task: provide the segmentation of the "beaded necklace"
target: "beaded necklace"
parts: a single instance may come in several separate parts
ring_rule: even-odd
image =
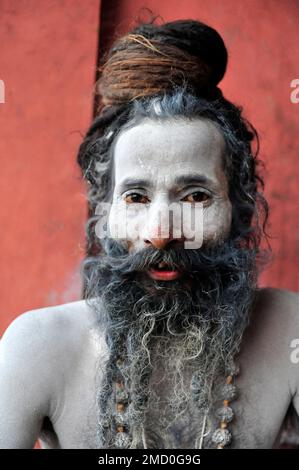
[[[217,449],[222,449],[230,444],[232,440],[232,433],[228,428],[228,424],[231,423],[234,417],[234,412],[229,404],[237,398],[237,388],[234,380],[239,373],[239,368],[236,364],[227,369],[228,373],[225,384],[221,390],[222,406],[216,410],[215,415],[219,422],[219,426],[213,433],[211,438],[213,443]],[[124,386],[123,381],[120,380],[115,383],[115,390],[116,404],[114,416],[114,420],[116,428],[116,434],[114,443],[116,448],[127,448],[130,443],[130,437],[127,431],[127,417],[129,399],[129,395]],[[202,447],[207,418],[206,414],[204,418],[199,448]],[[120,364],[120,360],[117,360],[118,364]]]
[[[216,417],[219,421],[219,427],[214,432],[212,436],[212,441],[217,447],[217,449],[222,449],[230,444],[232,440],[232,436],[231,432],[228,428],[228,424],[232,421],[234,417],[234,413],[233,409],[229,406],[231,402],[237,398],[237,388],[235,384],[235,378],[239,373],[239,367],[235,365],[231,366],[228,372],[229,374],[226,379],[226,384],[221,388],[222,407],[218,408],[215,413]]]

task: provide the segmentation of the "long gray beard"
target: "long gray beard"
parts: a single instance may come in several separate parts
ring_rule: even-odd
[[[104,367],[105,373],[98,392],[99,420],[98,440],[100,448],[116,448],[115,439],[116,433],[115,382],[122,381],[128,394],[128,405],[126,409],[125,427],[128,440],[124,447],[137,448],[161,448],[167,439],[167,431],[191,408],[201,421],[213,406],[215,400],[214,391],[215,377],[225,376],[227,368],[231,366],[239,352],[243,334],[248,324],[254,299],[256,276],[254,251],[236,247],[231,241],[208,250],[181,252],[177,254],[147,250],[143,256],[130,258],[120,245],[110,241],[106,248],[106,255],[86,261],[85,270],[88,286],[87,300],[98,315],[98,326],[105,332],[109,355]],[[162,254],[165,261],[180,259],[185,266],[189,263],[193,268],[190,289],[183,281],[157,282],[145,277],[142,270],[148,261],[160,261]],[[149,434],[146,441],[145,433],[147,418],[156,403],[159,420],[155,427],[161,432]],[[153,379],[168,387],[169,392],[161,410]],[[195,448],[201,436],[195,436]],[[161,364],[161,376],[156,373]],[[199,421],[198,429],[202,428]]]

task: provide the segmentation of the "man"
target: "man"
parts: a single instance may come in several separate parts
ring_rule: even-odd
[[[6,448],[31,448],[38,437],[42,446],[47,448],[207,448],[272,448],[278,444],[280,427],[291,404],[299,412],[299,369],[292,357],[291,342],[299,335],[298,297],[295,293],[274,289],[258,289],[256,283],[258,270],[261,208],[267,206],[259,190],[256,162],[250,147],[252,136],[238,110],[222,98],[214,102],[199,98],[183,87],[172,92],[137,100],[116,115],[113,107],[95,123],[80,151],[79,160],[90,183],[90,200],[96,214],[93,236],[99,252],[84,262],[87,300],[28,312],[17,318],[6,331],[1,341],[0,364],[0,446]],[[194,237],[200,246],[192,246],[191,218],[195,223]],[[93,133],[105,121],[105,132]]]

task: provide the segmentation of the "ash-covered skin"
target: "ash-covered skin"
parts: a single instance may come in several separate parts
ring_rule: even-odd
[[[212,389],[214,377],[225,373],[239,349],[243,333],[249,321],[250,310],[254,300],[256,276],[254,250],[238,246],[238,242],[229,236],[232,213],[232,206],[228,193],[228,183],[224,168],[224,140],[216,126],[208,120],[200,119],[191,122],[180,120],[158,123],[148,121],[123,131],[115,143],[113,159],[113,178],[114,182],[113,203],[110,215],[110,223],[116,223],[114,208],[121,197],[129,205],[134,192],[134,204],[148,204],[148,217],[140,224],[142,228],[137,239],[116,240],[109,238],[100,241],[105,252],[95,261],[90,260],[89,298],[101,299],[101,304],[94,302],[93,307],[99,312],[99,327],[105,329],[110,355],[106,365],[106,373],[99,395],[100,418],[99,443],[100,447],[114,447],[114,384],[116,380],[123,380],[130,395],[130,404],[127,410],[126,427],[132,448],[146,447],[145,418],[149,404],[155,402],[155,395],[150,385],[150,379],[156,363],[153,354],[158,350],[156,340],[162,348],[166,373],[171,383],[171,393],[163,413],[161,409],[160,437],[167,442],[167,427],[192,404],[201,418],[212,404]],[[204,244],[199,250],[184,249],[184,237],[159,237],[158,215],[161,204],[183,201],[191,205],[195,195],[204,201]],[[178,279],[168,281],[154,280],[148,270],[162,260],[183,273]],[[177,186],[174,180],[180,176],[203,176],[206,181]],[[126,178],[147,179],[147,184],[124,187],[123,183]],[[191,366],[192,376],[190,387],[185,385],[186,365]],[[119,357],[123,362],[121,369],[115,366]],[[195,448],[201,438],[197,434]],[[167,421],[165,415],[174,417]]]
[[[130,224],[137,224],[140,228],[139,238],[131,240],[128,236],[126,243],[129,251],[136,251],[151,245],[160,248],[167,245],[172,237],[171,229],[168,237],[158,237],[162,230],[160,224],[168,225],[159,214],[169,216],[161,209],[175,203],[191,204],[195,202],[203,202],[203,238],[205,242],[223,239],[228,235],[231,223],[232,209],[228,193],[228,183],[224,168],[224,156],[225,146],[223,137],[214,124],[207,120],[199,119],[188,122],[182,119],[178,119],[160,124],[148,120],[120,134],[117,140],[114,151],[114,185],[113,201],[109,220],[110,224],[122,223],[116,209],[119,201],[124,201],[128,205],[134,203],[134,210],[139,205],[142,210],[145,203],[148,210],[144,218],[144,211],[136,209],[127,220],[129,235],[130,231]],[[192,180],[183,184],[176,184],[176,180],[181,176],[190,177],[204,177],[208,181],[200,183]],[[128,186],[124,184],[128,179],[145,180],[149,183],[145,185],[136,184]],[[181,225],[181,218],[172,222],[179,229]]]

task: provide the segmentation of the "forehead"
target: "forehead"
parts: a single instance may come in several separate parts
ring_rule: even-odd
[[[223,174],[223,156],[225,145],[223,137],[215,125],[206,119],[198,119],[190,121],[180,119],[170,121],[158,122],[146,120],[134,127],[124,131],[118,137],[114,150],[114,176],[116,186],[128,177],[141,176],[145,179],[154,180],[164,179],[170,180],[181,174],[188,172],[203,174],[212,179],[219,180]]]

